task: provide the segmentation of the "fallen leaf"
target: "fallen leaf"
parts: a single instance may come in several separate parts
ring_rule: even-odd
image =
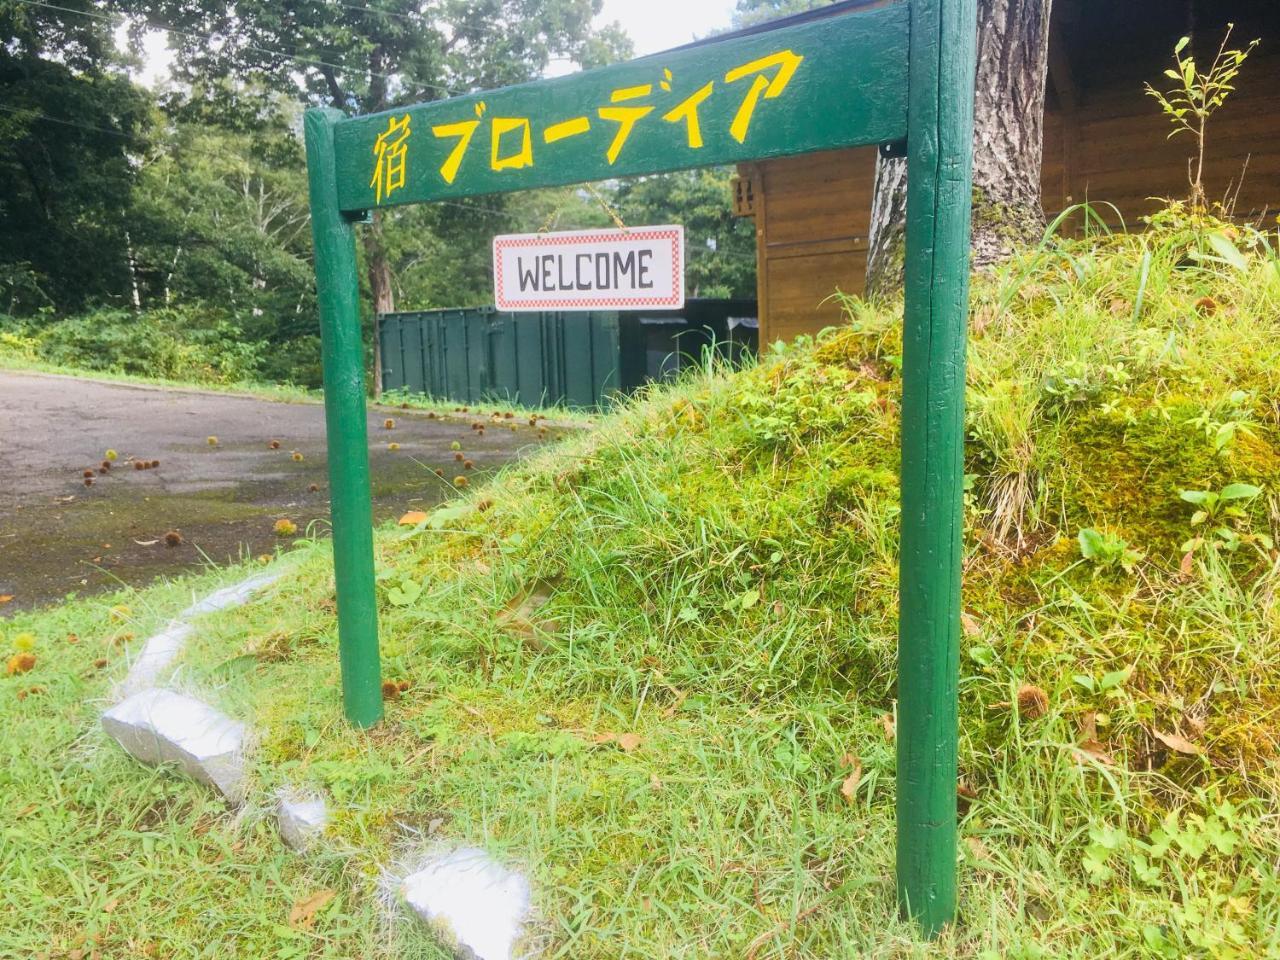
[[[660,792],[664,787],[662,780],[655,774],[651,774],[650,783],[650,787],[653,792]]]
[[[1082,739],[1086,741],[1096,741],[1097,737],[1097,715],[1096,711],[1088,711],[1083,716],[1080,723]]]
[[[663,719],[669,719],[675,715],[680,709],[688,696],[688,692],[681,690],[677,690],[673,701],[662,712]]]
[[[979,798],[978,792],[964,780],[960,780],[957,784],[957,796],[968,801],[973,801]]]
[[[980,861],[990,861],[989,850],[983,841],[978,837],[965,837],[965,843],[974,859]]]
[[[1106,766],[1114,766],[1115,762],[1102,743],[1096,740],[1084,740],[1074,749],[1078,759],[1085,761],[1091,760]]]
[[[13,655],[7,662],[6,671],[7,675],[14,675],[28,672],[35,667],[36,659],[34,654],[27,652],[22,652]]]
[[[0,595],[0,604],[5,604],[11,602],[13,599],[13,595]]]
[[[318,912],[326,906],[336,895],[334,890],[326,888],[318,891],[304,900],[295,903],[290,912],[288,920],[290,926],[303,930],[310,929]]]
[[[965,637],[974,637],[980,635],[981,631],[980,625],[974,617],[966,612],[961,612],[961,619],[962,631]]]
[[[1182,577],[1187,578],[1191,576],[1194,571],[1194,556],[1193,551],[1187,551],[1182,558],[1179,567],[1179,572]]]
[[[862,765],[859,758],[846,756],[850,761],[850,772],[842,783],[840,790],[842,796],[850,803],[854,802],[858,786],[862,776]]]
[[[883,729],[886,740],[893,741],[896,734],[896,724],[892,714],[886,713],[880,716],[879,721]]]
[[[1154,738],[1170,749],[1182,754],[1191,755],[1199,755],[1203,752],[1202,748],[1176,733],[1164,733],[1153,728],[1151,732]]]
[[[613,743],[625,752],[630,752],[640,747],[644,740],[638,735],[633,733],[618,734],[611,732],[605,732],[596,735],[593,739],[594,743],[598,745]]]
[[[404,513],[398,520],[399,525],[414,526],[424,522],[429,518],[426,512],[418,510],[411,510]]]

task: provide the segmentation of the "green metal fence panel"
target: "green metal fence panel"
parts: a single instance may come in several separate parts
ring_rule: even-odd
[[[528,406],[600,407],[613,395],[633,391],[642,384],[701,360],[704,350],[712,347],[725,356],[732,356],[728,317],[755,315],[755,301],[730,300],[724,301],[689,301],[685,310],[653,313],[585,312],[502,313],[487,307],[381,314],[378,331],[382,362],[382,389],[401,389],[471,406],[495,398]]]

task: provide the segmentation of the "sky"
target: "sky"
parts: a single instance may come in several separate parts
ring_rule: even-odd
[[[633,41],[636,55],[641,56],[684,44],[729,25],[734,0],[604,0],[603,9],[596,22],[601,25],[615,21],[621,24]],[[172,56],[166,47],[164,33],[152,32],[147,35],[144,54],[145,67],[137,76],[140,81],[149,85],[166,78]],[[563,68],[554,63],[549,73],[563,73]],[[122,30],[118,41],[124,42]]]

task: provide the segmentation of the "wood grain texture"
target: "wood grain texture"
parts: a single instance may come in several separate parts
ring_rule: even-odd
[[[842,308],[830,295],[837,290],[859,295],[863,290],[870,214],[867,203],[875,168],[876,148],[868,147],[810,154],[751,166],[756,192],[756,225],[762,239],[757,248],[757,296],[760,306],[760,343],[788,339],[842,322]]]
[[[966,332],[970,259],[976,0],[913,0],[911,33],[902,416],[902,494],[899,607],[897,754],[897,886],[900,909],[932,937],[955,918],[957,740]]]
[[[637,60],[567,77],[465,96],[342,121],[336,128],[339,204],[344,211],[574,183],[900,140],[906,132],[908,4],[899,3]],[[410,133],[404,141],[404,183],[377,197],[375,145],[380,135],[407,116]],[[735,75],[736,68],[785,52],[804,58],[774,97],[764,83],[779,77],[777,64]],[[699,147],[689,145],[693,135],[688,115],[673,115],[676,107],[710,85],[697,109]],[[623,144],[617,144],[624,116],[613,111],[642,109]],[[454,171],[443,169],[468,129],[471,137]],[[753,89],[757,93],[749,125],[736,127]]]

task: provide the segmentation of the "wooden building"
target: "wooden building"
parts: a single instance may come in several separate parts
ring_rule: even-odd
[[[1242,47],[1255,37],[1263,40],[1243,68],[1235,93],[1210,124],[1205,182],[1211,200],[1233,199],[1238,216],[1280,212],[1280,0],[1053,0],[1042,183],[1044,206],[1050,216],[1079,201],[1113,203],[1131,229],[1160,205],[1158,197],[1184,197],[1188,191],[1188,158],[1194,149],[1189,137],[1167,138],[1171,128],[1155,100],[1143,93],[1146,81],[1165,89],[1174,46],[1181,36],[1191,35],[1198,61],[1212,60],[1228,23],[1236,24],[1231,45]],[[840,321],[840,307],[826,298],[836,289],[859,294],[863,290],[876,150],[862,148],[745,164],[739,168],[737,211],[755,216],[757,231],[760,344],[818,330]],[[838,4],[815,13],[835,13],[852,4]]]

